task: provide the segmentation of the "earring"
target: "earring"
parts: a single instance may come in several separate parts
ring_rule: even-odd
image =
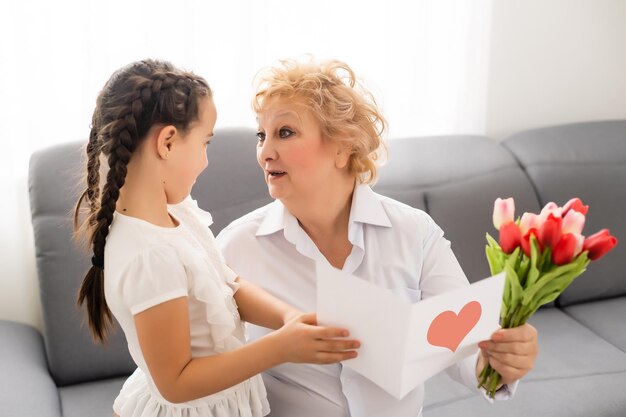
[[[170,158],[169,157],[169,153],[166,153],[165,158],[166,159]]]

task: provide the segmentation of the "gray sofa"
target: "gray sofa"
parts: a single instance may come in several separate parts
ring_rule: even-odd
[[[513,400],[492,405],[441,375],[427,381],[425,417],[462,416],[626,416],[626,121],[604,121],[551,127],[523,132],[499,142],[480,136],[449,136],[397,139],[390,142],[390,161],[382,170],[376,191],[428,211],[444,230],[471,282],[489,275],[484,253],[485,231],[493,232],[490,218],[495,197],[514,196],[518,211],[537,211],[548,201],[562,203],[576,195],[591,206],[585,232],[595,231],[607,226],[621,242],[612,253],[590,267],[555,303],[540,310],[531,321],[539,332],[540,353],[534,370],[525,378]],[[106,347],[93,345],[75,303],[76,291],[90,258],[72,245],[70,213],[77,193],[76,181],[82,155],[79,143],[68,143],[37,152],[31,157],[29,183],[38,272],[44,319],[44,333],[22,324],[0,320],[0,417],[38,416],[111,416],[111,404],[126,376],[134,370],[121,332],[117,330]],[[270,201],[255,159],[255,135],[251,129],[220,130],[210,148],[209,167],[195,185],[193,196],[214,216],[213,232],[217,234],[231,220]]]

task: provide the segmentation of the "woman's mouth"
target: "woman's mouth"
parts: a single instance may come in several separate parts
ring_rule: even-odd
[[[271,171],[267,171],[268,175],[268,178],[275,179],[277,179],[287,174],[285,173],[287,172],[275,170],[269,170]]]

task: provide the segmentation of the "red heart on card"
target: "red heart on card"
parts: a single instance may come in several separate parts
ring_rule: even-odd
[[[430,344],[434,346],[444,347],[455,352],[461,342],[474,327],[478,322],[481,316],[482,309],[480,303],[476,301],[470,301],[461,309],[458,315],[451,311],[445,311],[434,318],[429,327],[427,334],[427,339]]]

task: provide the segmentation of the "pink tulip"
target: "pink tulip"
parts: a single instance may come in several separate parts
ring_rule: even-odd
[[[505,199],[497,198],[494,203],[493,219],[493,223],[496,229],[500,230],[501,226],[510,222],[513,222],[514,218],[514,213],[515,209],[514,202],[513,198],[509,198]]]
[[[530,229],[535,228],[539,228],[540,224],[539,220],[539,216],[533,213],[525,212],[522,216],[520,222],[520,228],[522,235],[525,235]]]
[[[602,230],[588,237],[583,244],[583,250],[587,250],[589,259],[594,260],[599,259],[614,248],[618,242],[616,238],[610,234],[608,229],[602,229]]]
[[[515,223],[511,221],[501,226],[500,230],[499,243],[502,250],[507,254],[511,254],[515,249],[521,245],[521,233],[519,227]]]
[[[558,206],[553,202],[549,202],[544,206],[539,215],[540,220],[540,224],[542,224],[547,219],[550,214],[557,218],[561,218],[561,208]]]
[[[581,252],[582,252],[585,239],[585,237],[581,234],[574,234],[574,235],[576,239],[576,245],[574,253],[574,257],[578,256]]]
[[[562,235],[558,243],[554,247],[552,254],[552,262],[557,265],[564,265],[570,263],[574,257],[575,249],[576,251],[577,240],[575,236],[571,233],[567,233]]]
[[[562,219],[559,217],[555,217],[553,213],[549,213],[547,218],[540,227],[539,232],[539,240],[544,247],[549,247],[554,248],[559,241],[561,236],[561,227]]]
[[[569,233],[581,235],[583,229],[585,221],[585,215],[580,212],[573,210],[570,210],[564,215],[562,225],[562,233],[564,234]]]
[[[565,204],[561,210],[562,210],[562,216],[564,216],[571,210],[578,212],[584,215],[586,215],[588,211],[589,207],[588,205],[583,205],[582,201],[578,198],[572,198]]]

